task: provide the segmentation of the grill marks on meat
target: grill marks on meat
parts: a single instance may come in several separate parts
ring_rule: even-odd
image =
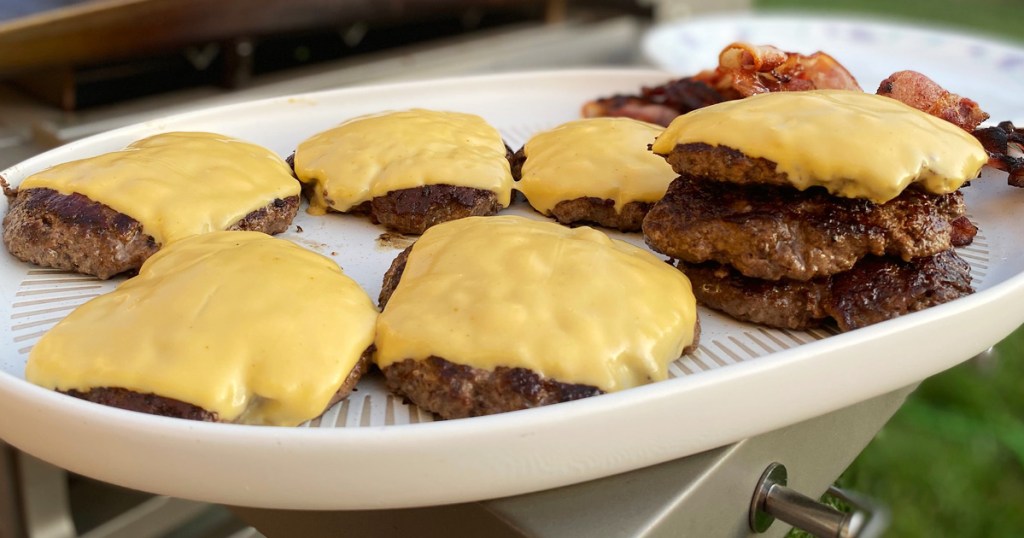
[[[870,258],[863,261],[856,270],[833,278],[831,300],[827,310],[843,330],[861,327],[948,302],[975,292],[971,286],[970,266],[951,249],[933,256],[915,259],[908,262],[895,261],[890,259]]]
[[[10,208],[3,220],[3,241],[8,250],[18,259],[42,266],[94,275],[104,280],[121,272],[138,269],[147,258],[156,253],[159,247],[153,238],[143,232],[141,224],[136,220],[79,194],[64,195],[50,188],[18,190],[9,200]]]
[[[972,293],[970,266],[951,249],[935,255],[907,261],[878,257],[867,257],[858,262],[851,270],[831,276],[802,281],[786,279],[773,281],[745,277],[729,267],[713,263],[693,265],[680,262],[679,266],[691,280],[697,300],[711,308],[722,311],[737,319],[788,329],[801,330],[821,325],[829,319],[835,320],[841,331],[849,331],[957,299]]]
[[[388,389],[424,409],[448,419],[485,415],[524,409],[584,398],[603,393],[600,389],[587,385],[562,383],[542,376],[527,369],[499,367],[492,371],[454,363],[441,357],[432,356],[424,360],[407,359],[382,368]],[[384,309],[400,281],[413,246],[405,248],[395,259],[384,276],[379,299],[379,308]]]
[[[1008,184],[1017,187],[1024,187],[1024,129],[1015,127],[1011,121],[1004,121],[995,126],[975,130],[972,134],[980,141],[989,155],[989,165],[997,169],[1008,172]]]
[[[133,218],[77,193],[66,195],[47,188],[23,189],[5,189],[9,202],[9,210],[3,221],[3,241],[8,250],[18,259],[42,266],[94,275],[104,280],[122,272],[137,270],[147,258],[159,250],[159,246],[152,237],[144,232],[140,223]],[[277,200],[251,213],[227,229],[260,231],[270,234],[284,232],[296,214],[300,199],[296,196]]]
[[[989,117],[975,101],[948,91],[926,76],[916,71],[904,70],[895,73],[880,83],[877,94],[889,97],[929,114],[949,122],[969,132],[974,130]]]
[[[681,175],[671,184],[666,195],[650,212],[643,225],[645,240],[656,251],[692,264],[712,261],[730,265],[746,276],[771,280],[784,279],[805,280],[848,270],[865,255],[891,255],[907,260],[936,254],[951,247],[954,230],[949,221],[964,215],[963,197],[959,192],[937,196],[910,189],[886,204],[875,204],[866,200],[833,197],[822,189],[797,190],[792,188],[758,185],[738,185]]]
[[[142,393],[118,387],[99,387],[85,391],[71,390],[64,392],[71,396],[103,405],[155,415],[208,422],[219,422],[221,418],[215,413],[186,402],[150,393]],[[374,348],[372,344],[362,355],[330,401],[325,407],[324,412],[350,394],[359,380],[369,369]]]

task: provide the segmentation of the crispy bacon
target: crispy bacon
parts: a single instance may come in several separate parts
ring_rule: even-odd
[[[968,131],[973,131],[989,117],[976,102],[948,91],[926,76],[916,71],[905,70],[895,73],[880,83],[877,94],[893,98],[936,117],[946,120]]]
[[[838,89],[861,90],[854,77],[832,57],[820,51],[808,56],[783,51],[771,46],[757,46],[744,43],[734,43],[721,50],[718,68],[701,72],[694,76],[673,80],[663,85],[643,88],[639,95],[618,95],[587,102],[582,109],[583,117],[626,116],[667,126],[675,116],[722,101],[737,99],[760,93],[775,91],[795,91],[815,89]]]
[[[745,43],[733,43],[723,49],[719,56],[719,66],[715,70],[702,72],[695,77],[706,82],[724,95],[733,95],[737,98],[761,93],[779,91],[799,91],[815,89],[830,89],[861,90],[856,80],[838,61],[821,51],[808,55],[784,51],[769,45],[757,46]]]
[[[677,116],[698,108],[721,102],[725,99],[721,94],[707,84],[689,77],[670,81],[663,85],[651,87],[642,87],[639,96],[619,95],[595,100],[584,104],[582,111],[583,117],[600,117],[605,116],[628,117],[660,125],[666,126]]]
[[[989,155],[989,165],[997,169],[1008,172],[1008,182],[1011,186],[1024,187],[1024,128],[1016,128],[1009,120],[1000,123],[995,127],[990,127],[974,130],[972,134],[981,142]]]
[[[582,109],[582,116],[586,118],[601,117],[626,117],[662,126],[668,126],[674,118],[683,113],[679,109],[663,104],[649,102],[637,96],[616,95],[609,98],[602,98],[585,103]]]

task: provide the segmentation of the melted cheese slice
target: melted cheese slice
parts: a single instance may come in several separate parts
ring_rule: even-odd
[[[278,156],[266,148],[218,134],[197,132],[169,132],[136,141],[123,150],[54,166],[26,178],[18,188],[49,188],[64,194],[78,193],[139,221],[145,231],[162,246],[194,234],[226,229],[253,211],[264,207],[275,200],[299,195],[300,185],[292,175],[288,165]]]
[[[912,181],[933,194],[952,193],[965,182],[976,177],[988,158],[980,142],[964,130],[891,98],[859,92],[836,90],[767,93],[702,108],[676,118],[653,145],[653,152],[667,156],[678,144],[701,143],[735,149],[750,157],[767,159],[777,163],[777,171],[786,174],[794,187],[802,190],[814,186],[824,187],[835,195],[852,198],[865,198],[880,204],[897,197]]]
[[[376,359],[381,368],[405,359],[421,360],[433,355],[460,364],[491,370],[499,366],[526,368],[560,382],[595,386],[605,391],[615,391],[667,378],[667,368],[693,340],[697,306],[688,279],[678,270],[644,250],[587,227],[574,228],[512,216],[466,218],[431,227],[414,245],[399,284],[378,320]]]
[[[299,144],[294,159],[296,174],[302,182],[313,185],[309,213],[324,214],[328,208],[344,212],[362,203],[396,190],[443,184],[493,191],[502,207],[507,207],[511,199],[512,178],[503,140],[499,132],[477,115],[414,109],[353,118],[333,129],[317,134]]]
[[[377,310],[367,294],[331,260],[287,241],[256,232],[216,232],[187,238],[159,251],[144,263],[137,277],[127,280],[114,291],[84,303],[43,336],[32,349],[26,368],[26,380],[50,389],[87,391],[99,387],[117,387],[177,399],[217,413],[221,421],[295,426],[320,414],[373,340]]]
[[[524,193],[532,206],[540,212],[548,215],[559,202],[587,197],[614,200],[617,213],[621,211],[623,206],[631,202],[656,202],[663,197],[669,184],[677,175],[664,159],[649,151],[648,146],[664,130],[659,126],[626,118],[593,118],[573,121],[533,136],[524,146],[525,161],[517,188]]]

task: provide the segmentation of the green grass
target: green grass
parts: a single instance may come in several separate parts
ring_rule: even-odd
[[[1019,536],[1024,534],[1024,419],[1024,390],[1024,329],[1019,331],[997,346],[997,358],[989,362],[971,361],[926,380],[839,480],[839,485],[870,495],[890,507],[893,513],[890,536],[942,536],[975,537]]]
[[[970,361],[924,381],[903,406],[838,481],[838,485],[870,496],[889,506],[893,520],[887,535],[895,537],[943,536],[966,537],[1024,537],[1024,337],[1023,327],[997,346],[997,358],[988,362]],[[756,8],[858,13],[886,16],[915,22],[944,24],[1024,43],[1024,0],[907,0],[903,1],[883,0],[754,0]],[[790,537],[807,536],[793,531]],[[1024,110],[1024,95],[1019,102]]]
[[[954,26],[1013,40],[1024,41],[1024,1],[1018,0],[838,0],[831,1],[815,0],[754,0],[753,5],[759,9],[769,9],[802,10],[823,12],[855,12],[870,15],[882,15],[911,22],[930,23],[949,26]]]

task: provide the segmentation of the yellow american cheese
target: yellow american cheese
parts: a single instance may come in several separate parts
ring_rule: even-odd
[[[534,136],[524,145],[525,161],[517,188],[525,194],[531,205],[541,213],[548,214],[561,201],[587,197],[614,200],[616,211],[621,212],[623,206],[631,202],[656,202],[662,198],[669,184],[677,175],[663,158],[650,152],[647,148],[664,129],[659,126],[627,118],[592,118],[572,121]]]
[[[777,163],[777,171],[786,174],[790,183],[799,190],[821,185],[837,196],[869,199],[879,204],[896,197],[912,182],[934,194],[952,193],[965,182],[975,178],[988,158],[979,141],[959,127],[906,105],[892,98],[859,92],[838,90],[767,93],[706,107],[677,117],[652,146],[655,153],[667,156],[678,144],[701,143],[735,149],[750,157],[767,159]]]
[[[357,117],[299,143],[294,159],[296,174],[303,183],[312,185],[309,212],[322,215],[328,209],[345,212],[362,203],[396,190],[442,184],[480,189],[496,193],[500,206],[507,207],[510,202],[512,179],[501,134],[479,116],[461,113],[414,109]]]
[[[26,178],[18,188],[49,188],[64,194],[79,193],[139,221],[144,231],[162,246],[194,234],[227,229],[251,212],[266,206],[275,200],[299,195],[300,187],[284,160],[266,148],[218,134],[198,132],[168,132],[136,141],[122,150],[54,166]]]
[[[373,339],[377,309],[366,293],[331,260],[287,241],[256,232],[216,232],[190,237],[166,247],[146,261],[137,277],[127,280],[114,291],[81,305],[42,337],[30,352],[25,379],[49,389],[86,391],[98,387],[117,387],[177,399],[217,413],[221,420],[254,424],[297,425],[320,414]]]
[[[683,349],[693,342],[697,306],[688,280],[681,272],[645,250],[615,239],[589,227],[574,228],[512,216],[471,217],[432,227],[414,244],[400,282],[378,320],[376,361],[382,368],[405,359],[421,360],[433,355],[460,364],[491,370],[499,366],[526,368],[559,382],[596,386],[605,391],[615,391],[667,378],[667,364],[679,358]]]

